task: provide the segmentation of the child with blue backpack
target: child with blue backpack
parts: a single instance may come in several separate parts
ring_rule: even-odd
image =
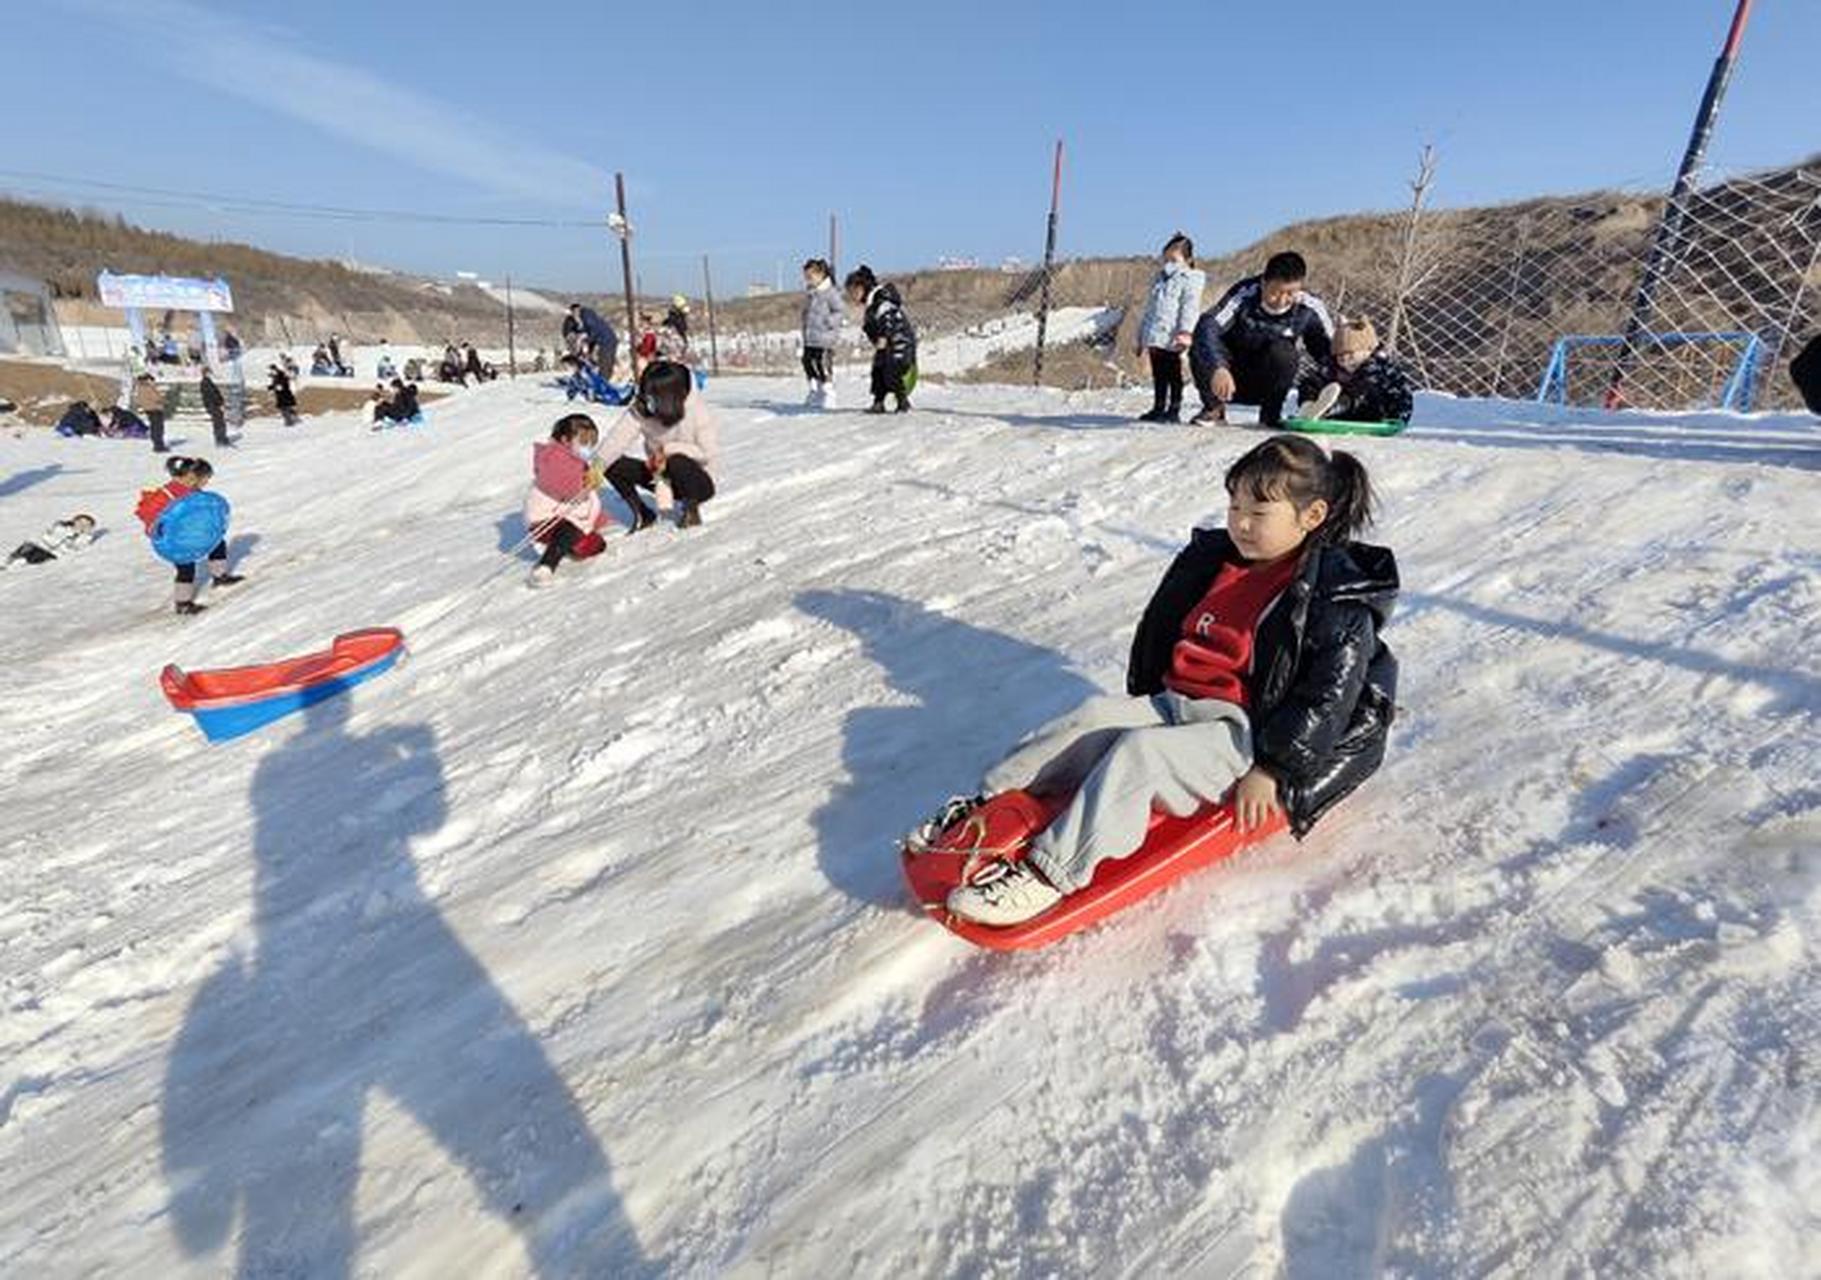
[[[142,490],[135,511],[159,555],[168,559],[168,548],[159,545],[166,532],[165,521],[176,514],[178,505],[207,489],[214,473],[211,464],[203,458],[175,456],[166,460],[167,482],[159,487]],[[207,607],[197,602],[196,570],[198,561],[176,561],[174,599],[176,615],[185,616],[200,613]],[[243,576],[228,571],[224,518],[217,539],[205,556],[212,585],[221,588],[230,587],[243,581]]]

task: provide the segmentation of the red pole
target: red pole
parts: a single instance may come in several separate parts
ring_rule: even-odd
[[[1634,358],[1636,341],[1648,331],[1655,295],[1681,231],[1686,214],[1686,198],[1692,190],[1712,134],[1719,106],[1728,86],[1754,0],[1738,0],[1725,43],[1713,67],[1674,183],[1668,198],[1634,302],[1603,404],[1609,409],[1623,407],[1626,402],[1623,384]]]

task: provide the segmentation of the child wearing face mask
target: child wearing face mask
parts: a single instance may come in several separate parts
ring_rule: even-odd
[[[1331,358],[1305,375],[1298,387],[1304,407],[1302,416],[1313,419],[1329,418],[1360,422],[1408,422],[1413,410],[1413,384],[1408,370],[1380,350],[1377,334],[1369,318],[1343,319],[1333,337]]]
[[[598,427],[588,415],[574,412],[557,420],[548,439],[533,445],[533,483],[525,500],[524,517],[533,542],[542,546],[542,555],[530,578],[530,585],[539,588],[551,585],[557,567],[564,558],[585,559],[599,554],[606,546],[600,531],[610,520],[597,495],[603,481],[602,469],[593,456],[599,437]]]

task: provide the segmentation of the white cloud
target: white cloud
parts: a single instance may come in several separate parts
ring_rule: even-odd
[[[155,60],[156,73],[177,75],[306,123],[364,147],[398,157],[418,167],[458,177],[499,194],[577,206],[599,207],[612,193],[607,173],[583,160],[518,140],[461,108],[388,83],[375,73],[291,48],[297,37],[291,32],[257,26],[183,0],[65,0],[70,7],[157,35],[169,54]],[[400,47],[404,57],[419,56],[408,44]]]

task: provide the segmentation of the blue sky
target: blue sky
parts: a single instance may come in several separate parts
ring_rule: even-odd
[[[40,0],[8,6],[8,104],[0,116],[0,189],[119,210],[145,225],[447,275],[461,269],[560,287],[618,287],[618,250],[592,225],[522,227],[320,218],[199,202],[199,192],[281,203],[586,224],[605,214],[616,168],[627,174],[644,286],[693,289],[706,251],[726,292],[824,249],[829,212],[842,218],[842,259],[895,270],[943,256],[1040,256],[1052,140],[1068,140],[1061,247],[1064,256],[1152,252],[1172,228],[1188,229],[1205,252],[1235,247],[1295,218],[1402,204],[1421,143],[1439,146],[1438,201],[1458,205],[1616,184],[1666,185],[1732,10],[1731,0],[1429,0],[1122,6],[1103,3],[799,3],[794,0],[557,6],[321,0],[284,6],[216,0]],[[1760,0],[1710,159],[1728,168],[1786,163],[1821,147],[1820,3]],[[70,178],[178,192],[158,197],[66,182]]]

